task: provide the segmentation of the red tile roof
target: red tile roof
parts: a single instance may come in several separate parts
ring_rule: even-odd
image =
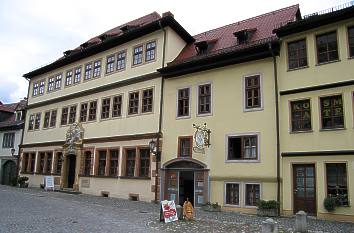
[[[19,103],[13,103],[9,104],[0,104],[0,111],[8,112],[13,113],[14,113],[16,108]]]
[[[233,33],[248,29],[257,29],[256,30],[251,37],[248,44],[252,44],[263,41],[267,41],[268,38],[273,38],[276,36],[271,32],[277,25],[291,21],[295,21],[299,10],[299,5],[294,5],[261,15],[241,21],[218,28],[198,34],[194,36],[196,43],[202,41],[210,41],[216,44],[205,54],[201,56],[197,56],[197,52],[194,43],[189,43],[182,51],[175,60],[168,65],[173,65],[207,56],[209,54],[219,53],[217,52],[223,50],[230,48],[239,49],[248,45],[238,45],[237,39],[235,37]]]
[[[123,27],[129,25],[129,26],[133,26],[140,27],[155,21],[161,19],[161,17],[156,11],[149,14],[136,19],[118,26],[92,38],[85,42],[89,45],[94,45],[99,44],[103,41],[98,37],[104,35],[108,37],[117,36],[119,36],[124,33],[120,29]],[[75,49],[76,50],[81,50],[80,46]]]

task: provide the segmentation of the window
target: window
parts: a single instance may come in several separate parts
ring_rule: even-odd
[[[63,157],[62,152],[57,152],[56,155],[56,163],[55,174],[61,174],[61,171],[63,159],[62,157],[62,155]]]
[[[106,72],[107,74],[112,72],[114,71],[115,55],[110,55],[112,56],[108,56],[107,59],[106,68]]]
[[[45,153],[44,152],[40,152],[38,155],[38,160],[37,173],[43,174],[44,172],[45,155]]]
[[[85,65],[85,75],[84,79],[87,80],[91,79],[92,73],[92,63],[89,63]]]
[[[126,51],[122,51],[118,53],[117,56],[117,70],[123,70],[125,69],[126,59]]]
[[[211,84],[206,84],[198,86],[198,114],[206,114],[211,113]]]
[[[29,123],[28,130],[33,130],[34,126],[34,114],[31,114],[29,117]]]
[[[88,121],[92,121],[96,120],[97,105],[97,101],[91,101],[89,104],[89,110]]]
[[[225,194],[226,192],[225,204],[234,205],[240,205],[240,184],[238,183],[226,183],[226,188]]]
[[[294,131],[307,131],[312,129],[311,120],[311,112],[310,101],[308,98],[307,100],[303,100],[295,101],[291,102],[291,130]]]
[[[40,82],[39,89],[39,94],[42,95],[44,94],[45,88],[45,80],[41,80]]]
[[[62,74],[57,74],[55,77],[55,89],[57,90],[61,88]]]
[[[3,136],[3,142],[2,147],[5,148],[14,148],[15,133],[4,133]]]
[[[92,152],[90,151],[85,151],[85,155],[83,156],[85,156],[84,165],[84,174],[85,176],[89,176],[91,175],[92,163]]]
[[[35,171],[35,163],[36,155],[35,153],[31,153],[30,156],[31,160],[30,158],[30,165],[29,172],[34,173]]]
[[[178,92],[178,111],[177,115],[178,117],[189,116],[189,94],[190,90],[189,88],[185,88],[183,89],[179,89]]]
[[[113,149],[115,150],[111,149],[113,150],[109,150],[110,156],[110,163],[109,172],[109,176],[118,176],[118,162],[119,154],[119,150]]]
[[[50,127],[55,127],[56,125],[57,111],[58,110],[53,110],[51,111],[50,122]]]
[[[337,202],[340,206],[347,206],[349,205],[348,196],[347,177],[347,173],[346,164],[344,163],[328,163],[326,164],[327,186],[327,196],[331,197],[335,197]]]
[[[138,114],[139,102],[139,92],[131,92],[133,93],[129,93],[129,107],[128,114],[130,115],[134,114]]]
[[[288,43],[288,61],[289,69],[294,69],[308,66],[307,61],[306,44],[306,40],[304,39],[302,40],[300,40],[293,42]]]
[[[337,32],[330,32],[328,33],[316,36],[317,56],[317,60],[319,64],[338,60],[337,36]]]
[[[87,119],[88,103],[82,103],[80,109],[80,122],[86,122],[87,120]]]
[[[147,43],[146,46],[145,61],[150,61],[155,59],[156,43],[157,42],[154,41]]]
[[[49,126],[50,115],[50,111],[46,111],[48,112],[45,112],[43,124],[43,128],[48,128]]]
[[[98,176],[104,176],[105,174],[106,158],[106,154],[108,153],[104,150],[100,151],[98,151],[99,153],[98,170]]]
[[[126,152],[126,176],[132,177],[134,176],[135,166],[136,149],[127,149]]]
[[[24,153],[22,156],[21,170],[22,174],[23,172],[27,172],[28,165],[29,159],[29,155],[28,153]]]
[[[109,118],[110,108],[110,100],[112,99],[108,98],[106,98],[102,100],[102,104],[101,119],[105,119]]]
[[[257,136],[255,135],[251,135],[249,136],[232,136],[228,138],[228,160],[256,160],[258,156],[257,141]]]
[[[353,26],[349,28],[348,29],[348,43],[349,45],[348,44],[349,48],[349,57],[354,57],[354,26]]]
[[[245,205],[250,206],[256,206],[257,203],[260,199],[260,184],[245,184]]]
[[[95,78],[100,76],[101,74],[101,60],[96,61],[94,62],[94,66],[93,77]]]
[[[64,107],[65,108],[62,108],[61,123],[61,125],[66,125],[68,120],[68,111],[69,111],[68,107]]]
[[[66,78],[65,85],[68,86],[72,85],[72,81],[73,71],[71,70],[69,71],[67,71],[66,74]]]
[[[149,177],[150,169],[150,149],[141,149],[139,150],[140,154],[140,169],[139,176],[142,177]]]
[[[34,128],[35,130],[40,128],[41,113],[37,113],[35,116]]]
[[[69,124],[71,124],[75,122],[76,118],[76,109],[77,109],[76,105],[72,105],[74,106],[70,106],[69,119]]]
[[[38,82],[35,82],[33,85],[33,96],[37,96],[38,95],[38,91],[39,87]]]
[[[117,117],[121,116],[122,102],[122,96],[121,95],[113,97],[112,116],[113,117]]]
[[[48,80],[48,92],[50,92],[54,90],[54,86],[55,82],[54,84],[55,80],[54,77],[49,77]]]
[[[46,168],[45,173],[50,174],[52,171],[51,172],[52,168],[52,159],[53,155],[52,152],[48,152],[47,155]]]
[[[337,96],[322,97],[320,98],[321,114],[322,129],[344,128],[344,120],[343,107],[342,96],[340,95],[335,95]]]
[[[75,69],[74,84],[79,83],[80,83],[81,79],[81,67],[78,67],[76,68]]]
[[[255,75],[253,76],[245,77],[245,103],[246,109],[260,108],[261,106],[260,84],[260,75]]]
[[[153,89],[146,89],[148,90],[143,90],[142,101],[142,112],[144,113],[148,112],[152,112],[153,102]]]
[[[134,48],[133,59],[133,65],[137,65],[142,63],[143,55],[143,46],[141,45],[139,46],[138,46]]]
[[[22,111],[16,111],[16,121],[18,121],[22,120]]]
[[[192,153],[193,137],[191,136],[187,136],[189,137],[179,137],[178,140],[178,156],[181,157],[192,157]]]

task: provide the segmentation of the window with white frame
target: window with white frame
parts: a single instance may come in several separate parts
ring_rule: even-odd
[[[14,148],[15,133],[4,133],[3,136],[3,142],[2,147],[5,148]]]
[[[55,89],[57,90],[61,88],[62,76],[61,72],[59,75],[58,73],[55,77]]]
[[[145,61],[151,61],[155,59],[156,47],[156,41],[151,41],[153,42],[150,42],[146,44]]]
[[[98,60],[94,62],[93,74],[93,78],[96,78],[100,76],[101,74],[101,60]]]
[[[143,59],[143,46],[141,45],[136,47],[135,47],[133,51],[133,65],[137,65],[142,63]]]
[[[35,116],[36,115],[32,114],[29,116],[29,119],[28,130],[33,130],[34,128],[34,120]]]
[[[65,85],[68,86],[72,85],[72,80],[73,72],[74,71],[70,70],[66,72],[66,76]]]
[[[37,96],[38,94],[39,86],[38,82],[34,82],[36,83],[33,83],[33,96]]]
[[[124,70],[126,65],[126,51],[120,51],[117,55],[117,68],[118,72],[120,70]]]
[[[85,65],[85,74],[84,79],[87,80],[91,79],[92,75],[92,63],[89,63]]]
[[[240,206],[240,184],[238,183],[226,183],[225,186],[225,204],[232,205]]]
[[[258,135],[243,135],[241,136],[229,136],[228,139],[228,147],[227,160],[258,160]]]
[[[44,94],[45,88],[45,80],[44,79],[40,81],[39,88],[39,94],[42,95]]]
[[[107,57],[106,66],[106,73],[108,74],[113,72],[114,70],[115,59],[115,55],[111,55]]]
[[[256,206],[258,201],[260,200],[260,184],[250,183],[246,183],[245,186],[245,205],[248,206]]]
[[[80,83],[81,79],[81,67],[77,67],[76,69],[75,67],[75,70],[74,74],[75,72],[74,77],[74,84],[79,83]]]
[[[54,87],[55,83],[55,78],[53,77],[49,77],[48,80],[48,92],[54,91],[55,85]]]

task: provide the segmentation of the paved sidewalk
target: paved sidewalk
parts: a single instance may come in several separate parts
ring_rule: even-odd
[[[190,222],[180,221],[168,224],[158,222],[159,214],[159,205],[145,202],[136,202],[113,198],[108,198],[86,195],[75,195],[53,192],[45,192],[39,189],[22,189],[0,185],[0,233],[35,232],[130,232],[242,232],[246,233],[253,232],[260,232],[261,222],[267,218],[231,212],[210,213],[196,209],[196,220]],[[343,233],[354,233],[354,224],[310,219],[309,224],[310,232]],[[294,222],[294,218],[274,218],[280,225],[280,232],[284,232],[288,233],[293,232]]]

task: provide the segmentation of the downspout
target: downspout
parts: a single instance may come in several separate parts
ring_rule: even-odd
[[[156,166],[155,183],[155,200],[156,204],[158,200],[157,194],[158,188],[157,189],[159,169],[158,166],[158,162],[161,161],[160,141],[160,140],[162,133],[162,124],[163,110],[162,112],[163,103],[164,79],[161,75],[161,85],[160,92],[159,119],[158,131],[156,148],[157,148],[156,160],[155,161]],[[165,64],[166,42],[166,31],[164,27],[162,26],[161,21],[159,21],[159,25],[161,29],[163,32],[163,46],[162,63],[161,68],[164,68]],[[161,184],[162,178],[161,176],[160,179],[160,189],[162,184],[162,182]],[[160,191],[160,196],[161,194],[161,189]]]
[[[278,213],[280,216],[280,191],[281,187],[280,182],[281,182],[280,177],[280,140],[279,119],[279,106],[278,87],[278,83],[277,68],[276,57],[273,51],[272,45],[269,41],[268,47],[273,59],[274,79],[274,89],[275,101],[276,107],[275,105],[276,111],[276,156],[277,160],[276,163],[277,183],[277,202],[279,203],[278,208]]]

